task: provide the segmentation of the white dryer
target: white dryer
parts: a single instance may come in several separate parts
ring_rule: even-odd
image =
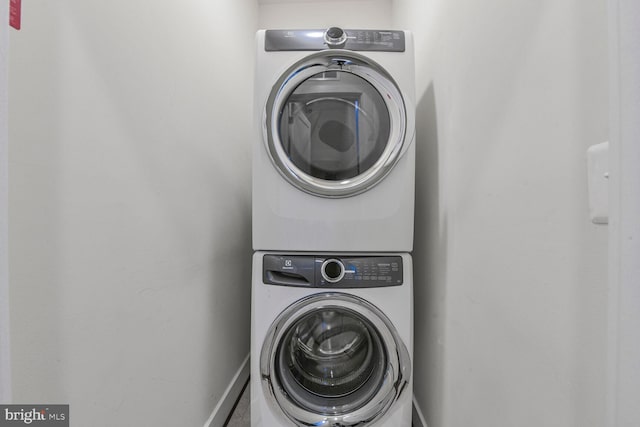
[[[262,30],[257,32],[257,54],[255,80],[255,139],[253,145],[253,249],[258,250],[321,251],[378,251],[411,252],[413,244],[415,158],[415,97],[413,39],[408,31],[346,30],[331,28],[327,30]]]
[[[412,351],[413,345],[412,262],[409,254],[355,255],[255,252],[253,259],[251,354],[251,426],[305,426],[346,427],[350,426],[407,427],[411,426],[412,404]]]

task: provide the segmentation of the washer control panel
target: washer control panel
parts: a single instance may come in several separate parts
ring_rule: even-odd
[[[263,280],[265,284],[285,286],[315,287],[324,288],[355,288],[397,286],[403,284],[403,268],[402,257],[398,256],[330,256],[308,255],[266,254],[263,258]]]
[[[265,51],[309,51],[324,50],[328,48],[336,48],[359,51],[405,52],[405,32],[396,30],[341,29],[336,26],[325,30],[321,29],[313,30],[265,30]]]

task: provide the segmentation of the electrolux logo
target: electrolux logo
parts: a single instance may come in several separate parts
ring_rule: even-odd
[[[0,405],[0,427],[32,425],[40,427],[69,427],[69,405],[43,405],[38,404],[34,405]]]

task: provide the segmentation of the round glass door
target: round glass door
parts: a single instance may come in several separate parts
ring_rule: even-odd
[[[358,425],[363,422],[375,420],[384,414],[400,393],[408,379],[410,363],[408,353],[387,318],[375,307],[360,298],[345,294],[320,294],[306,298],[291,306],[276,319],[268,333],[261,353],[261,369],[263,385],[272,405],[293,421],[302,425]]]
[[[372,187],[388,174],[399,158],[403,147],[406,128],[406,117],[402,96],[390,76],[378,65],[357,54],[331,51],[311,55],[288,70],[274,87],[267,103],[265,137],[269,154],[275,166],[288,181],[303,191],[325,197],[345,197],[361,193]]]
[[[277,351],[276,358],[278,380],[289,395],[299,406],[318,413],[327,412],[328,407],[333,414],[345,414],[362,407],[377,390],[383,378],[387,355],[379,334],[373,325],[356,312],[338,307],[316,309],[303,316],[288,328]]]
[[[284,151],[293,164],[301,171],[316,178],[331,181],[341,181],[351,179],[372,167],[383,153],[390,135],[390,119],[384,100],[374,87],[363,78],[347,72],[335,71],[319,73],[310,77],[302,83],[292,92],[284,106],[279,118],[279,135]]]

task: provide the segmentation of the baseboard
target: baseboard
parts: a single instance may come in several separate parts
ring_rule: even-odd
[[[415,396],[413,396],[412,415],[412,426],[415,427],[428,427],[424,417],[420,408],[416,401]]]
[[[235,404],[239,398],[243,389],[249,378],[250,372],[250,355],[247,355],[217,404],[207,421],[205,422],[204,427],[223,427],[225,422],[233,409]]]

